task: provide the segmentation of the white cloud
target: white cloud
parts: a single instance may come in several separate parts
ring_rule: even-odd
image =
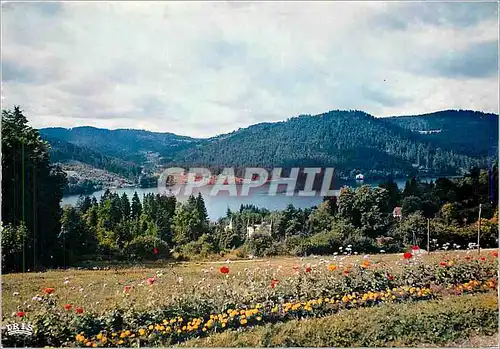
[[[498,42],[497,4],[415,3],[281,2],[238,3],[204,2],[146,3],[131,2],[109,3],[67,3],[46,4],[8,3],[2,9],[3,105],[20,104],[35,127],[88,125],[111,128],[142,128],[194,136],[211,136],[259,122],[281,120],[300,114],[314,114],[333,109],[360,109],[378,116],[421,113],[450,108],[498,112],[498,81],[493,69],[476,69],[474,60],[482,54],[470,55],[470,48],[492,47],[487,43]],[[479,60],[484,63],[499,60],[497,56]],[[453,65],[444,64],[443,59],[453,60]]]

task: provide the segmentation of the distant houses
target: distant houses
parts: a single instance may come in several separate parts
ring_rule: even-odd
[[[263,222],[259,224],[251,224],[247,223],[247,229],[246,227],[247,233],[247,237],[250,238],[256,234],[268,235],[270,236],[272,231],[273,225],[272,223]],[[232,218],[230,221],[224,228],[225,232],[233,229],[233,225]]]
[[[271,235],[272,227],[272,223],[263,222],[260,224],[253,224],[249,226],[247,226],[247,234],[248,238],[250,238],[254,235],[256,234]]]

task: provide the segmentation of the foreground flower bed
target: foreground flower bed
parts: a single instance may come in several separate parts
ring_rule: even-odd
[[[482,294],[473,294],[457,296],[447,296],[439,299],[422,302],[386,304],[382,306],[341,311],[337,314],[318,318],[310,318],[257,326],[243,331],[237,330],[227,331],[209,336],[192,339],[178,345],[185,347],[281,347],[365,347],[443,347],[498,347],[498,306],[497,295],[494,291]],[[474,343],[462,346],[462,343],[472,343],[479,337],[491,338],[488,346]]]
[[[231,271],[229,267],[219,271],[221,277],[218,283],[209,287],[187,290],[172,301],[168,307],[134,310],[134,302],[129,302],[129,296],[137,285],[126,285],[122,290],[123,303],[120,308],[100,314],[58,297],[57,288],[48,287],[43,290],[43,295],[34,297],[37,308],[20,309],[21,314],[14,314],[7,322],[21,318],[34,326],[34,336],[25,338],[4,337],[3,344],[7,346],[46,346],[83,346],[87,347],[120,346],[153,346],[174,344],[196,337],[263,324],[285,322],[296,319],[328,316],[346,308],[369,307],[375,305],[427,300],[449,294],[474,293],[497,289],[497,256],[492,256],[478,258],[446,259],[433,264],[422,263],[416,258],[402,260],[399,273],[384,266],[376,266],[366,258],[357,265],[325,264],[294,268],[293,274],[284,278],[277,270],[263,269],[248,270],[246,286],[236,289],[228,282]],[[161,297],[161,277],[157,275],[142,282],[156,298]]]
[[[152,345],[167,345],[181,342],[189,338],[201,336],[211,333],[219,333],[225,330],[254,326],[259,324],[283,322],[303,318],[331,315],[342,309],[363,307],[401,302],[412,302],[422,300],[428,300],[450,292],[455,294],[484,292],[497,289],[496,278],[483,283],[473,280],[469,282],[444,289],[445,290],[415,287],[396,288],[374,292],[370,291],[362,294],[356,292],[351,294],[335,295],[330,298],[322,298],[301,302],[288,302],[278,306],[262,305],[258,304],[251,308],[239,309],[229,309],[225,312],[197,318],[185,319],[181,316],[164,320],[148,327],[127,329],[117,332],[104,330],[95,336],[87,338],[83,332],[75,336],[76,344],[81,346],[94,347],[112,346],[136,347]]]

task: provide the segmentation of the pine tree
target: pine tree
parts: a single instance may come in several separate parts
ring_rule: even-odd
[[[57,238],[60,231],[60,219],[61,215],[60,204],[64,189],[67,183],[65,173],[57,166],[51,165],[48,149],[48,144],[40,139],[38,131],[29,126],[26,117],[17,105],[14,110],[2,111],[2,223],[13,227],[24,226],[21,230],[26,232],[22,245],[23,249],[23,258],[18,265],[3,265],[4,268],[24,271],[28,269],[35,270],[41,265],[52,266],[62,262],[64,258],[62,247]]]
[[[135,191],[132,199],[131,210],[131,212],[132,218],[137,219],[141,216],[142,212],[142,206],[138,195]]]

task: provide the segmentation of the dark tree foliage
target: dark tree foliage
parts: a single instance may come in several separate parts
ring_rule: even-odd
[[[7,263],[3,266],[4,270],[14,270],[18,271],[35,270],[63,263],[63,251],[58,239],[61,226],[60,222],[61,216],[60,202],[63,194],[63,189],[66,185],[66,175],[57,167],[50,164],[48,144],[40,139],[38,131],[30,126],[20,107],[16,106],[13,110],[2,110],[2,224],[16,227],[24,225],[26,229],[26,234],[16,264]]]

